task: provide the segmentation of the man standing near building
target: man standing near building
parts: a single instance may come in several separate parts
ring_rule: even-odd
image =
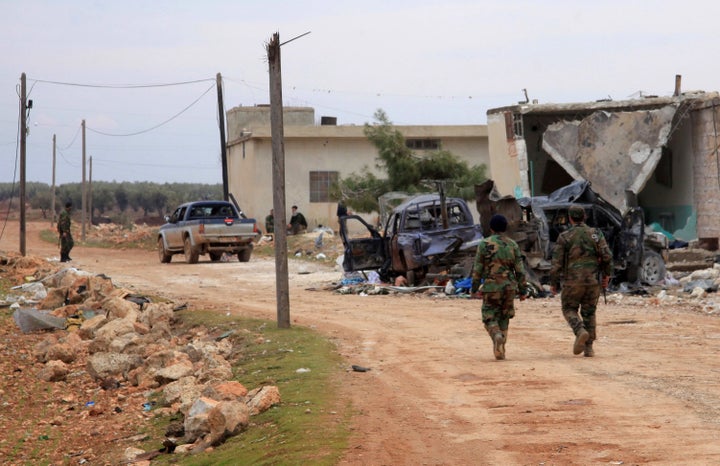
[[[266,216],[265,221],[266,234],[270,235],[274,234],[274,209],[271,209],[269,213],[270,214]]]
[[[291,216],[290,222],[288,225],[288,234],[296,235],[306,230],[308,225],[304,216],[302,213],[298,212],[298,208],[295,204],[291,208],[292,215]]]
[[[571,227],[559,236],[553,254],[551,274],[551,286],[555,294],[562,283],[561,302],[563,315],[576,336],[573,347],[573,353],[577,355],[584,352],[585,357],[594,357],[593,343],[596,338],[596,309],[601,289],[607,288],[612,272],[612,254],[602,233],[599,229],[589,227],[585,223],[585,211],[581,206],[573,205],[567,210]]]
[[[65,205],[65,209],[60,213],[57,225],[57,230],[60,237],[60,262],[66,262],[72,260],[69,255],[74,245],[74,243],[71,232],[71,217],[72,203],[68,201]]]
[[[507,219],[501,215],[494,215],[490,221],[491,236],[482,240],[478,246],[473,269],[471,290],[475,298],[481,294],[483,299],[482,312],[482,319],[486,330],[492,339],[495,358],[499,360],[505,359],[505,345],[507,338],[510,319],[514,317],[514,301],[516,294],[520,292],[520,298],[524,299],[527,289],[525,271],[521,254],[517,243],[503,233],[507,230]]]

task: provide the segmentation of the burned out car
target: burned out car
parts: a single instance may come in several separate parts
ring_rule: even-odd
[[[377,270],[383,280],[390,281],[400,275],[405,276],[409,285],[416,285],[438,273],[448,273],[454,276],[466,276],[470,273],[477,246],[483,237],[480,226],[474,223],[472,214],[466,202],[459,198],[446,198],[440,194],[426,194],[412,197],[393,209],[380,230],[372,226],[359,216],[353,215],[340,218],[340,234],[344,247],[343,267],[346,272]]]
[[[568,210],[571,205],[581,205],[585,210],[587,224],[602,231],[613,254],[614,275],[613,282],[627,282],[654,285],[665,278],[665,262],[668,256],[668,240],[663,234],[646,231],[644,213],[640,207],[632,207],[624,215],[616,208],[591,189],[591,182],[584,180],[578,180],[553,192],[549,195],[517,199],[510,196],[501,197],[495,188],[494,181],[490,180],[476,187],[477,208],[482,220],[500,212],[509,219],[508,233],[520,246],[533,279],[541,284],[548,283],[553,248],[559,235],[569,227]]]

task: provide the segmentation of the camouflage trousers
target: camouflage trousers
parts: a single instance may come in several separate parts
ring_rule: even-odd
[[[74,246],[74,241],[71,234],[69,233],[65,236],[61,235],[60,240],[60,251],[62,255],[68,255]]]
[[[600,294],[600,285],[596,283],[594,284],[582,284],[564,283],[561,294],[561,303],[563,316],[576,335],[580,329],[584,328],[590,335],[589,342],[596,340],[596,309]]]
[[[513,318],[515,314],[514,305],[514,299],[517,292],[512,288],[507,288],[501,291],[491,292],[483,292],[482,319],[486,328],[490,327],[497,326],[503,331],[507,330],[509,325],[509,319]]]

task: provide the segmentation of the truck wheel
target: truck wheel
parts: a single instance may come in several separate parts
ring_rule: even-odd
[[[184,241],[184,253],[187,264],[194,264],[198,262],[199,256],[199,252],[194,248],[193,248],[189,237],[186,237]]]
[[[238,254],[238,258],[239,262],[249,262],[252,254],[253,249],[252,247],[248,247],[248,248],[241,250]]]
[[[209,255],[212,262],[216,262],[220,261],[222,257],[222,253],[213,253],[212,251]]]
[[[158,252],[159,258],[161,263],[167,263],[171,262],[172,256],[172,254],[170,254],[165,250],[163,238],[159,236],[158,241]]]
[[[649,285],[654,285],[664,279],[666,270],[665,264],[660,254],[653,251],[645,250],[640,268],[640,281]]]

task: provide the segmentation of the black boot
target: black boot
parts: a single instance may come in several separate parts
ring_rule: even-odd
[[[66,262],[70,259],[68,259],[68,255],[64,253],[61,253],[60,262]]]

